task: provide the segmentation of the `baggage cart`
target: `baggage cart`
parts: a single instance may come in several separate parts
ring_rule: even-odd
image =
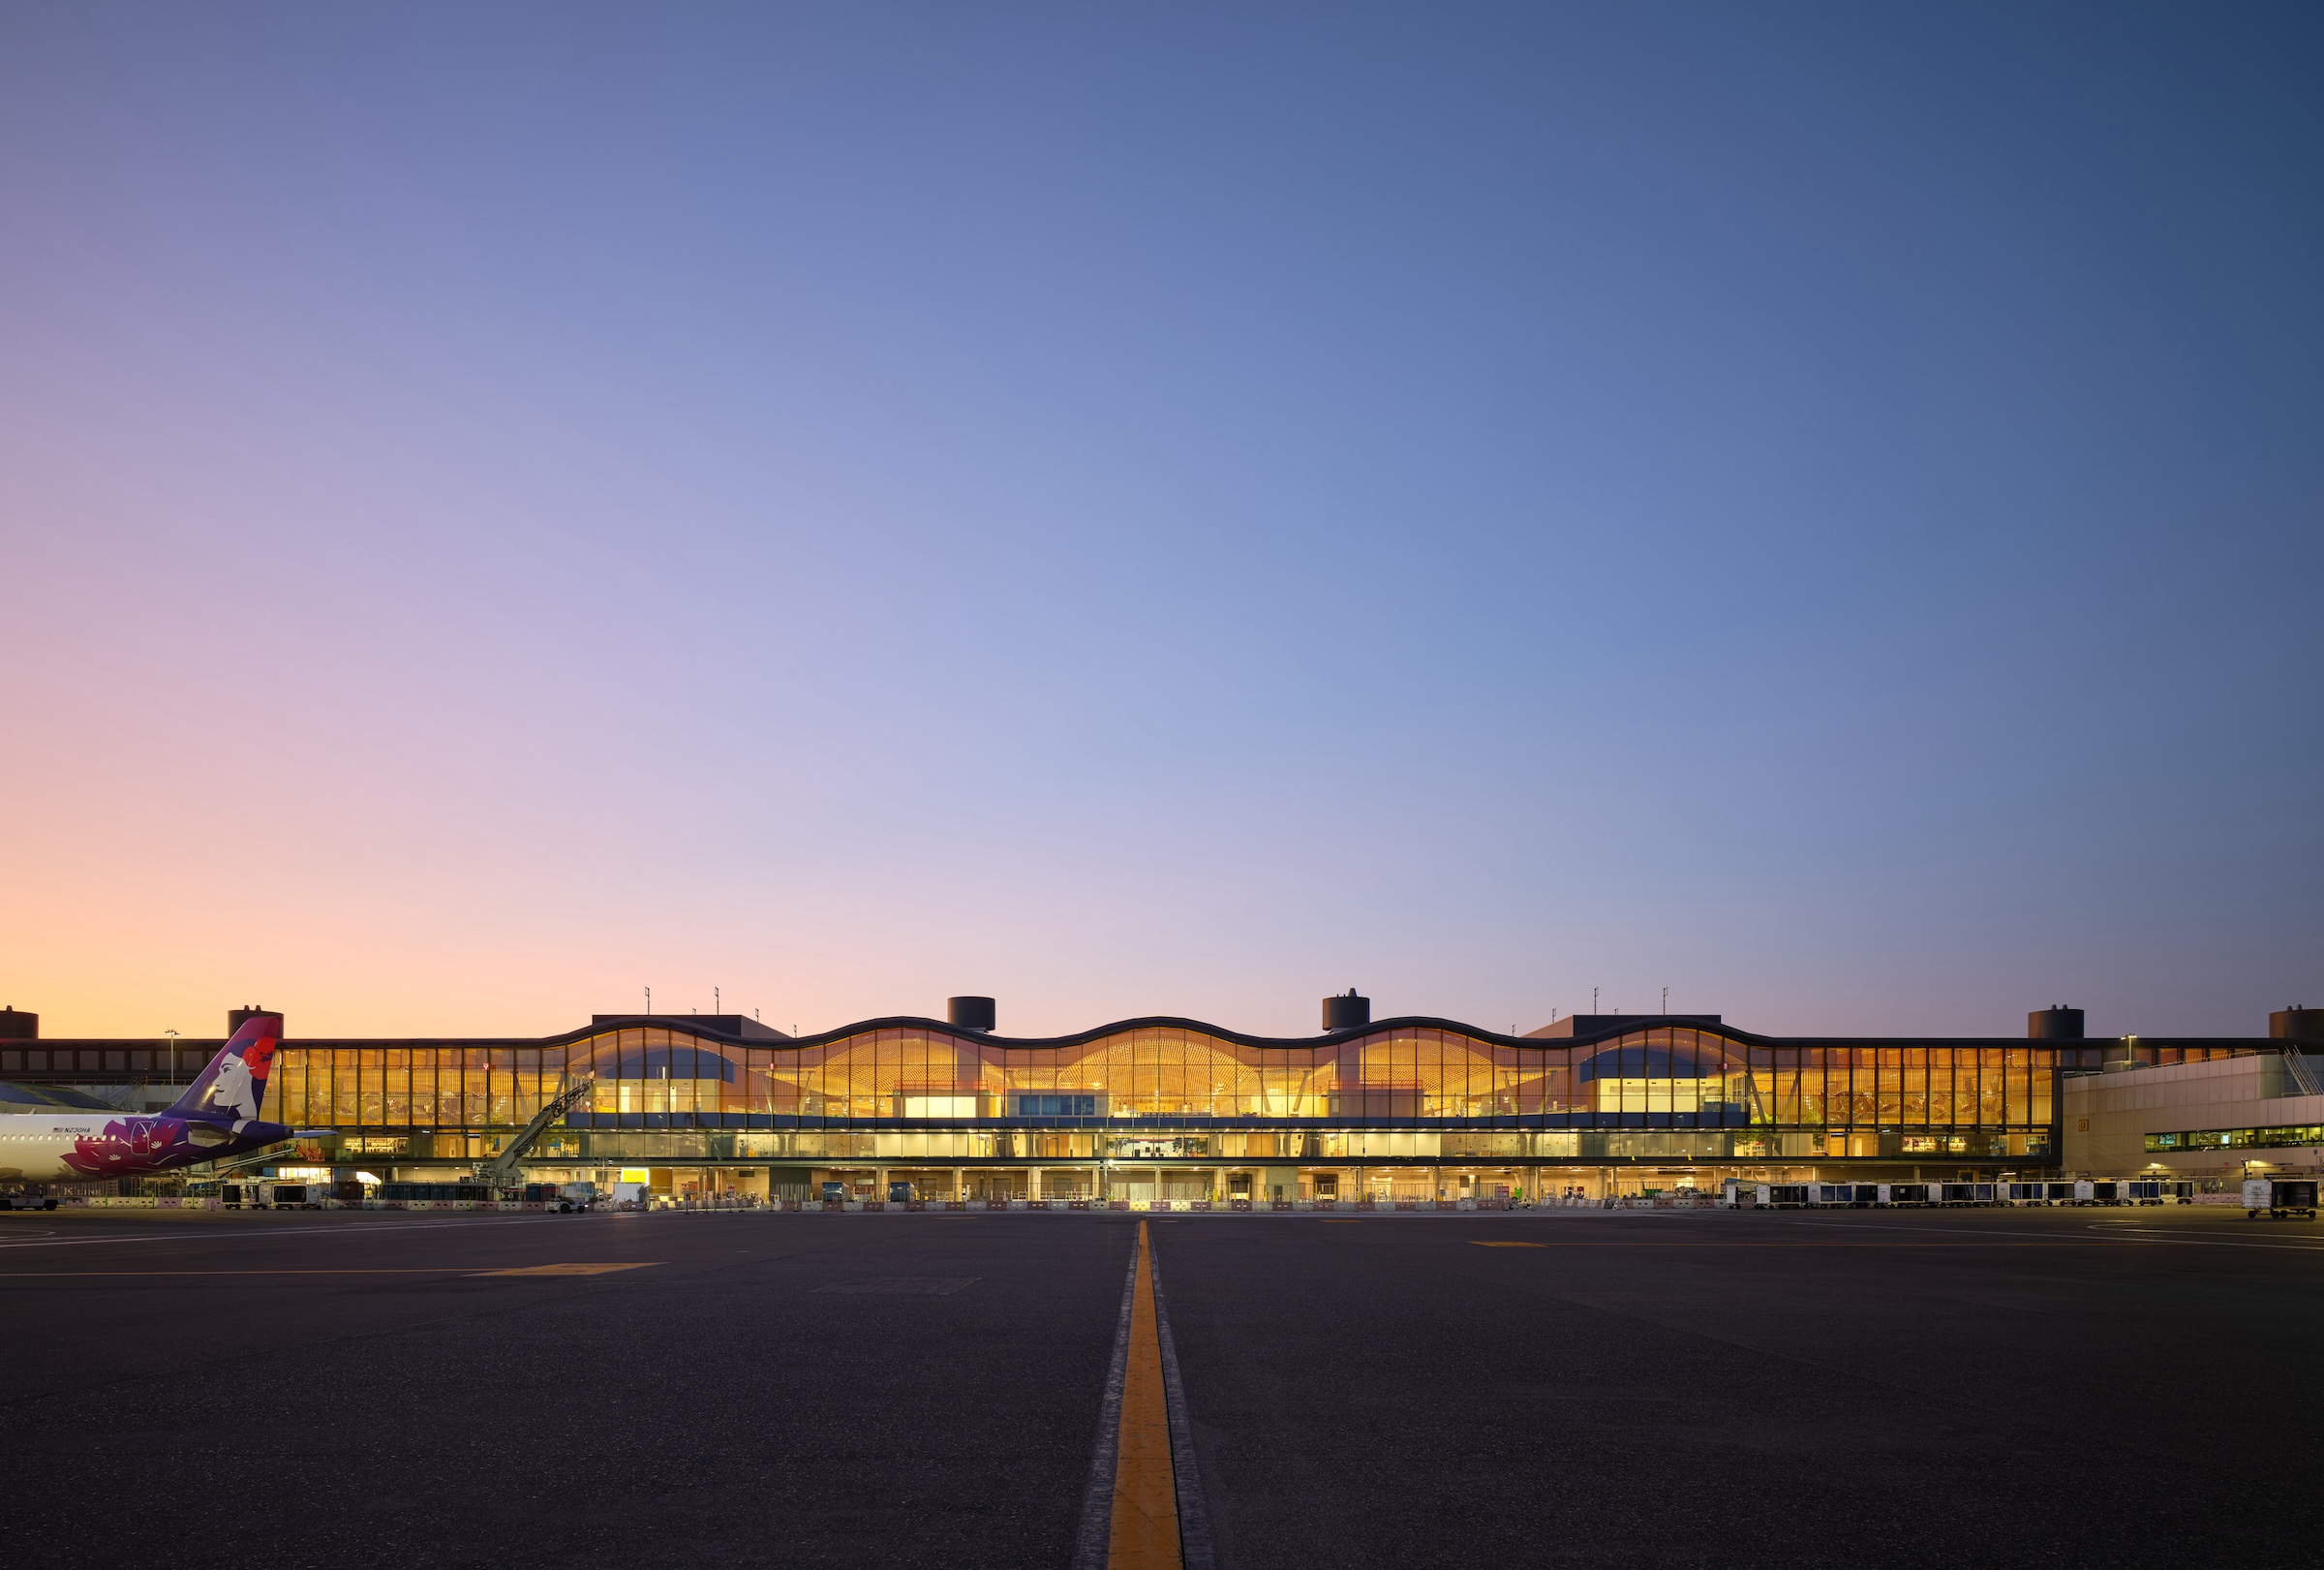
[[[2272,1219],[2315,1219],[2317,1212],[2318,1184],[2313,1180],[2254,1179],[2246,1181],[2243,1187],[2248,1218],[2259,1218],[2263,1215]]]

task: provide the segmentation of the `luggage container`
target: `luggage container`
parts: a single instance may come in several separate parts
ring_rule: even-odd
[[[1807,1208],[1809,1201],[1809,1185],[1761,1185],[1757,1186],[1755,1197],[1757,1206],[1760,1208]]]
[[[595,1183],[571,1184],[527,1183],[499,1188],[497,1192],[501,1201],[539,1207],[545,1211],[563,1213],[588,1209],[596,1194]]]
[[[326,1185],[261,1181],[228,1183],[215,1185],[215,1192],[225,1208],[258,1210],[280,1209],[320,1209],[336,1208],[338,1203]]]
[[[2317,1214],[2318,1185],[2314,1180],[2257,1179],[2246,1181],[2243,1186],[2244,1199],[2248,1218],[2257,1218],[2264,1214],[2271,1219],[2314,1219]]]
[[[1989,1183],[1953,1183],[1941,1185],[1941,1203],[1949,1207],[1982,1207],[1996,1204],[1996,1185]]]
[[[2140,1206],[2159,1206],[2165,1203],[2164,1192],[2166,1185],[2156,1180],[2131,1180],[2118,1185],[2123,1204]]]
[[[1941,1185],[1921,1183],[1879,1185],[1881,1191],[1881,1203],[1892,1207],[1916,1207],[1941,1203],[1937,1193]]]
[[[2011,1182],[2004,1185],[2006,1202],[2012,1205],[2025,1206],[2047,1205],[2046,1184],[2038,1182]]]
[[[377,1199],[389,1207],[402,1207],[416,1204],[436,1205],[488,1203],[498,1201],[494,1188],[474,1183],[440,1183],[395,1182],[380,1185]]]

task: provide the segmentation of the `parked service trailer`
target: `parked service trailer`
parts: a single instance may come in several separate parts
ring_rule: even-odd
[[[1761,1185],[1757,1186],[1755,1200],[1758,1208],[1806,1208],[1809,1203],[1809,1185]]]
[[[1939,1204],[1942,1185],[1924,1183],[1879,1185],[1881,1204],[1893,1207],[1913,1207]]]
[[[2052,1202],[2048,1195],[2049,1185],[2042,1182],[2012,1182],[2004,1185],[2006,1202],[2012,1205],[2025,1206],[2046,1206]]]
[[[2271,1219],[2304,1218],[2314,1219],[2317,1214],[2318,1185],[2314,1180],[2257,1179],[2246,1181],[2243,1186],[2244,1200],[2248,1218],[2257,1218],[2264,1214]]]
[[[1992,1183],[1972,1183],[1941,1184],[1941,1204],[1952,1207],[1985,1207],[2003,1203],[1997,1196],[1998,1185]]]

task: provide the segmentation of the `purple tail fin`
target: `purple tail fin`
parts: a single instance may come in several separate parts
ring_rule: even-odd
[[[237,1126],[257,1120],[263,1102],[267,1081],[279,1044],[283,1016],[272,1013],[258,1013],[247,1019],[205,1069],[168,1110],[171,1114],[227,1122]]]

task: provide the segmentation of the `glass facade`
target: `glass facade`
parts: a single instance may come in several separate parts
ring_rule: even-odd
[[[410,1172],[420,1162],[471,1162],[492,1154],[565,1086],[588,1079],[590,1095],[527,1154],[529,1160],[580,1172],[646,1166],[669,1190],[800,1191],[843,1170],[859,1191],[890,1179],[958,1198],[1139,1192],[1150,1198],[1557,1194],[1554,1169],[1637,1172],[1637,1184],[1684,1187],[1698,1176],[1845,1163],[2035,1168],[2055,1164],[2059,1077],[2117,1059],[2171,1062],[2254,1052],[2255,1042],[1782,1039],[1667,1020],[1580,1040],[1495,1035],[1443,1021],[1404,1020],[1305,1041],[1252,1040],[1185,1021],[1140,1021],[1055,1041],[1015,1041],[922,1021],[881,1021],[804,1039],[734,1036],[656,1019],[529,1041],[286,1041],[276,1061],[267,1114],[294,1127],[336,1130],[341,1159]],[[0,1079],[138,1082],[159,1106],[206,1061],[215,1043],[28,1043],[0,1050]],[[2225,1144],[2295,1130],[2154,1136]]]
[[[795,1043],[734,1042],[665,1027],[606,1030],[558,1045],[496,1046],[286,1043],[276,1068],[280,1118],[296,1125],[337,1127],[381,1154],[455,1156],[524,1123],[563,1083],[593,1078],[595,1091],[540,1154],[629,1159],[782,1161],[1481,1161],[1512,1163],[1878,1159],[2044,1160],[2052,1148],[2057,1072],[2100,1049],[2047,1043],[1762,1043],[1706,1028],[1658,1025],[1581,1044],[1492,1036],[1450,1026],[1391,1024],[1308,1044],[1255,1044],[1191,1025],[1135,1025],[1059,1043],[1019,1044],[926,1024],[866,1028]]]

